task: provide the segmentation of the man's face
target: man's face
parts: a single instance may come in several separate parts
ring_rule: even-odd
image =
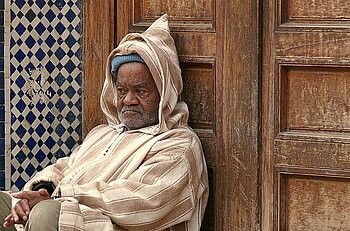
[[[158,123],[158,110],[160,98],[156,85],[148,68],[145,64],[137,62],[129,62],[121,65],[118,71],[116,80],[117,88],[117,108],[119,120],[130,129],[136,129],[156,124]]]

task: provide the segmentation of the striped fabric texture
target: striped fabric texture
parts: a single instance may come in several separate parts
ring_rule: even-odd
[[[56,187],[54,195],[62,195],[59,199],[62,203],[59,224],[59,230],[64,231],[84,230],[88,231],[127,230],[182,230],[193,231],[200,230],[201,224],[208,198],[208,181],[206,165],[200,141],[194,132],[187,126],[188,112],[186,104],[178,100],[182,90],[182,80],[176,48],[168,27],[167,15],[163,15],[150,26],[145,32],[128,34],[116,49],[112,51],[108,58],[108,64],[106,70],[106,78],[101,96],[101,107],[109,124],[98,126],[91,131],[81,145],[75,149],[70,157],[59,159],[56,164],[51,165],[39,173],[25,185],[25,190],[31,190],[33,185],[41,181],[51,181]],[[118,119],[116,105],[116,89],[113,78],[110,72],[110,63],[114,55],[138,53],[149,67],[161,96],[159,107],[159,124],[135,130],[126,130]]]

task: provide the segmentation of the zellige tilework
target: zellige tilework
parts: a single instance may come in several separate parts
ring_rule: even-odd
[[[10,117],[11,126],[10,130],[11,138],[10,144],[11,154],[10,160],[11,172],[5,173],[11,175],[11,190],[20,190],[35,172],[60,158],[70,154],[72,150],[81,140],[82,102],[81,39],[81,1],[67,0],[46,1],[42,0],[31,1],[12,0],[10,6],[10,18],[11,22],[10,35]]]

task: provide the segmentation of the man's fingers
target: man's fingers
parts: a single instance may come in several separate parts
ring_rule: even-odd
[[[15,207],[11,209],[11,212],[12,218],[14,221],[15,222],[19,221],[19,218],[15,209]]]
[[[18,203],[20,203],[20,207],[21,205],[23,212],[26,213],[24,214],[28,216],[30,211],[29,201],[27,199],[23,199]],[[22,219],[25,220],[27,219]]]
[[[29,201],[34,200],[35,200],[39,197],[51,198],[47,190],[45,189],[41,189],[38,191],[23,191],[10,194],[15,198],[20,199],[28,199]]]
[[[24,221],[16,222],[11,218],[9,221],[5,221],[3,225],[4,228],[7,228],[15,224],[25,224],[25,222]]]
[[[21,199],[21,205],[22,209],[26,215],[28,215],[30,211],[31,207],[32,208],[38,203],[43,200],[50,199],[50,196],[46,189],[41,189],[38,191],[22,191],[17,193],[13,193],[12,195],[14,198]],[[23,217],[19,213],[20,217]],[[14,218],[16,222],[16,217],[14,217]]]
[[[15,223],[13,219],[12,214],[9,214],[5,219],[5,223],[4,221],[3,227],[5,227],[6,228],[11,226]]]
[[[26,199],[31,200],[35,198],[39,195],[38,191],[22,191],[14,193],[10,194],[15,198],[20,199]]]
[[[5,221],[3,225],[4,228],[7,228],[15,224],[14,220],[12,219],[9,221]]]
[[[4,220],[8,222],[12,219],[12,214],[10,213]]]
[[[21,205],[21,202],[17,202],[19,203],[16,203],[14,207],[12,208],[11,213],[15,222],[16,223],[17,223],[22,220],[26,221],[27,219],[27,215],[25,211],[23,209]]]
[[[41,196],[50,196],[47,190],[45,189],[39,189],[39,191],[38,191]]]
[[[16,198],[21,198],[22,194],[22,192],[16,192],[14,193],[13,193],[10,195]]]

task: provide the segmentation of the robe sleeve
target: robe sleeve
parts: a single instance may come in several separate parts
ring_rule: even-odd
[[[56,163],[49,166],[48,166],[41,171],[35,174],[35,176],[24,185],[23,191],[29,191],[34,190],[33,186],[40,184],[42,182],[46,182],[51,183],[55,188],[63,178],[64,176],[64,172],[69,170],[69,166],[68,162],[70,161],[70,158],[73,158],[75,153],[79,150],[79,146],[74,149],[74,150],[71,156],[69,157],[65,157],[58,159]]]
[[[41,171],[35,174],[35,176],[30,180],[26,183],[23,189],[25,191],[29,191],[33,190],[33,186],[39,184],[41,183],[39,182],[47,182],[53,184],[53,187],[57,187],[59,183],[64,177],[66,172],[69,172],[70,167],[71,163],[73,163],[75,158],[76,158],[79,151],[82,147],[82,145],[78,145],[80,146],[75,147],[72,153],[69,157],[64,157],[57,160],[57,162],[51,165],[46,167]],[[101,127],[107,127],[103,125],[99,125],[90,131],[86,138],[88,138],[100,130]]]
[[[128,230],[148,230],[163,229],[191,219],[193,213],[198,199],[204,191],[206,187],[202,184],[201,177],[206,176],[206,172],[204,160],[201,147],[197,142],[189,141],[187,147],[178,148],[170,147],[161,151],[142,164],[128,179],[122,180],[117,180],[109,183],[101,182],[91,182],[80,185],[65,185],[60,187],[60,192],[62,197],[74,197],[80,204],[100,211],[111,218],[112,222]]]

